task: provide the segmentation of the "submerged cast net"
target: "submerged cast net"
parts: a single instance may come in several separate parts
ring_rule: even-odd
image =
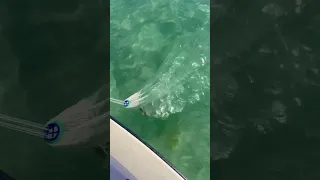
[[[52,119],[45,125],[0,114],[0,126],[8,129],[43,138],[49,142],[53,146],[65,146],[82,144],[95,146],[99,144],[103,144],[108,141],[109,127],[109,120],[107,90],[108,92],[107,86],[104,86],[91,96],[80,101],[76,104],[68,108]]]
[[[129,97],[126,101],[129,101],[128,108],[138,107],[142,108],[145,113],[150,116],[161,117],[166,117],[170,114],[178,112],[181,112],[185,105],[189,103],[193,103],[200,100],[200,97],[205,95],[206,90],[209,88],[209,56],[209,46],[205,38],[201,29],[199,29],[198,36],[191,34],[187,34],[177,40],[174,45],[171,52],[168,55],[158,70],[155,76],[150,79],[140,90]],[[188,96],[183,96],[187,92],[188,92]],[[188,98],[181,98],[186,97]]]

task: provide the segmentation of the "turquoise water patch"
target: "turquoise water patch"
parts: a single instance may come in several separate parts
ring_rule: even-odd
[[[132,108],[126,108],[122,105],[111,104],[111,115],[121,122],[156,149],[189,179],[200,180],[210,179],[210,109],[209,83],[210,79],[210,46],[209,1],[162,1],[158,0],[146,1],[119,1],[111,0],[110,33],[110,55],[111,62],[110,83],[111,97],[117,99],[124,100],[129,97]]]

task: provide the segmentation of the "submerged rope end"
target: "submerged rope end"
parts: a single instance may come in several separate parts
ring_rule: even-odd
[[[126,99],[128,100],[125,100],[123,104],[124,104],[124,107],[128,107],[130,104],[130,100]]]
[[[140,105],[141,97],[140,93],[138,92],[132,95],[123,102],[125,103],[123,103],[126,108],[131,108],[136,107]]]

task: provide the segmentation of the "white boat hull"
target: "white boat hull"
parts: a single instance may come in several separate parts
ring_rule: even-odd
[[[111,180],[186,180],[186,178],[182,175],[170,164],[162,157],[152,148],[136,136],[117,121],[113,117],[110,120],[110,176]]]

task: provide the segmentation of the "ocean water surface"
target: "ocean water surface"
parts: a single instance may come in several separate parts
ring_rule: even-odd
[[[110,5],[110,79],[111,97],[122,100],[140,91],[144,98],[139,108],[126,108],[117,104],[111,104],[111,115],[124,124],[157,150],[188,178],[194,180],[205,180],[210,178],[210,140],[210,118],[209,71],[210,61],[209,44],[210,34],[209,1],[205,0],[196,1],[190,0],[183,1],[179,0],[170,1],[166,0],[135,1],[111,0]]]

